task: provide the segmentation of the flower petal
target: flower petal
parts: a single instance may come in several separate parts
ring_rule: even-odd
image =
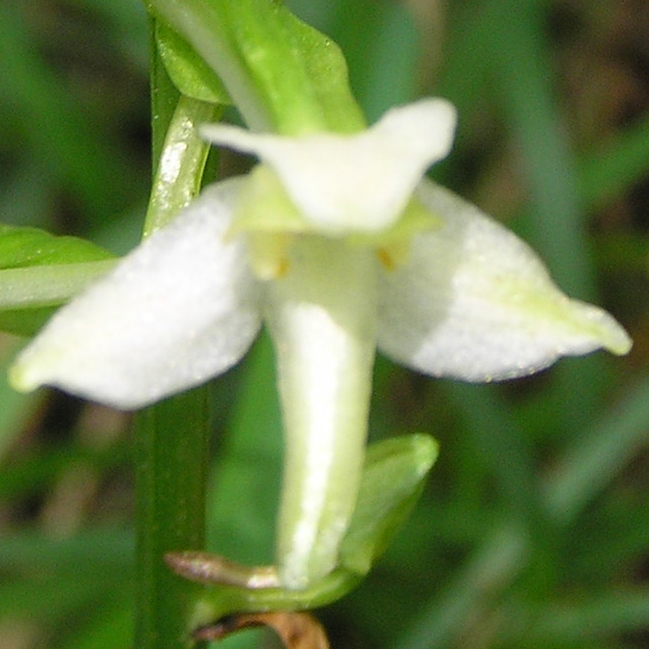
[[[455,124],[455,110],[449,102],[441,99],[426,99],[388,112],[370,129],[355,135],[317,134],[296,138],[254,133],[228,125],[209,125],[202,128],[203,135],[213,142],[257,155],[279,176],[286,191],[299,210],[319,233],[334,235],[357,231],[374,232],[388,228],[396,222],[424,172],[430,165],[446,156],[451,147]]]
[[[611,316],[599,308],[568,298],[555,286],[542,263],[533,251],[512,233],[454,194],[425,180],[418,190],[418,196],[430,210],[445,218],[445,227],[414,236],[410,260],[402,267],[383,275],[379,322],[379,348],[390,357],[427,374],[477,381],[504,379],[531,373],[548,365],[562,355],[578,355],[603,347],[617,354],[625,354],[632,345],[628,335]]]
[[[19,357],[11,372],[12,383],[20,389],[28,390],[44,384],[57,386],[76,394],[123,409],[137,408],[198,384],[226,370],[242,357],[260,328],[259,286],[248,269],[246,250],[240,241],[224,242],[224,234],[231,220],[232,206],[243,181],[237,179],[210,186],[167,227],[155,233],[129,255],[109,274],[61,310]]]

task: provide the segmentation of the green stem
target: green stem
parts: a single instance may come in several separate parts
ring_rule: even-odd
[[[144,226],[144,237],[148,236],[155,230],[165,226],[177,213],[180,209],[189,203],[199,192],[203,173],[210,147],[199,135],[198,128],[201,124],[217,121],[222,108],[180,95],[175,110],[171,116],[161,152],[156,165],[150,202]]]
[[[166,552],[203,548],[205,532],[205,501],[210,423],[207,388],[200,388],[156,404],[136,415],[137,580],[138,588],[135,646],[139,649],[184,649],[194,645],[190,633],[193,627],[197,587],[173,574],[164,562]],[[167,77],[152,39],[152,108],[154,179],[150,203],[145,226],[145,235],[165,224],[199,192],[209,146],[198,137],[196,126],[204,121],[214,121],[220,108],[179,96]]]
[[[207,473],[209,413],[207,388],[200,388],[160,403],[139,413],[136,418],[137,566],[138,599],[135,647],[139,649],[182,649],[194,646],[190,634],[194,623],[193,616],[198,586],[173,574],[164,562],[164,555],[169,552],[203,547],[205,530],[205,494]]]
[[[167,73],[166,68],[158,51],[156,36],[156,19],[150,16],[149,20],[150,70],[151,133],[152,171],[152,180],[157,176],[157,169],[172,118],[177,106],[180,95]]]

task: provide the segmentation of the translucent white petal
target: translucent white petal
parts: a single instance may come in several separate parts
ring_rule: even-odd
[[[554,285],[541,261],[529,247],[512,233],[451,192],[425,181],[417,193],[430,210],[445,218],[445,227],[418,235],[413,240],[411,257],[405,265],[382,276],[379,323],[379,348],[394,359],[425,373],[477,381],[503,379],[531,373],[550,364],[562,355],[578,355],[602,347],[618,354],[626,353],[631,345],[628,335],[611,316],[599,308],[568,298]]]
[[[355,231],[380,231],[394,224],[426,169],[447,155],[451,147],[455,125],[455,111],[450,103],[441,99],[427,99],[388,111],[372,128],[354,135],[320,134],[294,138],[254,133],[226,125],[209,125],[202,128],[204,136],[214,142],[257,155],[276,172],[295,205],[317,231],[327,234],[343,234]]]
[[[76,394],[123,409],[137,408],[201,383],[224,371],[239,360],[253,340],[260,326],[258,286],[247,267],[247,255],[241,241],[225,242],[223,236],[231,220],[232,204],[243,181],[233,180],[211,186],[167,227],[155,233],[121,262],[113,271],[60,311],[19,357],[11,372],[12,382],[20,389],[29,390],[43,384],[54,385]]]

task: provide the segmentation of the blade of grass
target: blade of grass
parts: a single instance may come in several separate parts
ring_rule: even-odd
[[[645,631],[649,626],[649,589],[645,588],[632,591],[611,591],[592,596],[582,593],[580,601],[567,601],[555,602],[546,607],[536,611],[535,621],[517,641],[528,643],[551,643],[555,642],[568,643],[590,638],[598,638],[626,633]]]
[[[40,575],[30,579],[22,578],[16,580],[4,579],[0,589],[0,617],[20,617],[26,615],[31,619],[44,619],[52,623],[59,621],[109,592],[121,592],[126,596],[129,591],[131,582],[118,575],[111,579],[98,580],[90,571],[84,571],[80,563],[75,571],[64,575],[56,572],[48,575]]]
[[[28,125],[25,135],[39,156],[49,156],[56,161],[52,168],[58,168],[63,186],[70,183],[87,208],[87,213],[100,223],[125,205],[131,197],[132,184],[119,181],[128,167],[125,156],[113,144],[100,125],[92,123],[80,105],[58,79],[55,73],[38,54],[24,27],[26,21],[17,4],[3,2],[0,6],[0,57],[3,61],[2,92],[9,98]]]
[[[420,39],[414,20],[402,3],[371,0],[363,0],[354,2],[338,2],[332,7],[333,19],[330,26],[331,33],[345,53],[350,72],[351,84],[370,122],[374,121],[392,106],[411,101],[417,93],[417,59],[421,54]],[[359,24],[365,25],[362,30],[357,29]]]
[[[525,229],[533,233],[533,240],[560,285],[572,294],[584,298],[592,298],[595,294],[580,200],[576,187],[575,161],[562,129],[562,118],[552,84],[546,43],[542,39],[542,13],[530,8],[527,3],[511,3],[501,9],[508,14],[508,20],[499,20],[492,33],[493,38],[507,43],[507,48],[500,47],[492,40],[491,54],[497,67],[499,88],[502,94],[502,107],[512,131],[512,137],[519,148],[521,165],[530,189],[532,211]]]
[[[476,386],[454,382],[444,382],[441,387],[461,416],[464,430],[472,436],[476,460],[487,465],[490,473],[496,478],[503,500],[502,506],[512,514],[525,519],[537,509],[536,497],[537,493],[530,451],[527,447],[526,435],[511,414],[511,407],[506,404],[502,397],[494,386]]]
[[[92,571],[102,575],[110,575],[121,574],[127,576],[133,571],[135,538],[132,532],[111,527],[101,527],[85,531],[69,538],[56,540],[37,532],[26,531],[3,537],[0,546],[0,568],[5,571],[18,570],[33,570],[37,572],[50,573],[55,570],[65,572],[76,573],[80,565],[92,566]]]
[[[131,593],[125,594],[121,593],[117,599],[114,592],[112,597],[108,596],[93,609],[92,615],[73,627],[65,640],[58,644],[56,649],[127,649],[132,646],[133,628],[133,600]]]
[[[418,611],[415,618],[394,645],[393,649],[440,649],[454,645],[470,617],[500,590],[510,583],[524,566],[527,543],[525,535],[518,526],[507,524],[485,533],[485,539],[470,557],[454,580],[444,588]]]
[[[450,14],[448,28],[446,33],[447,45],[438,83],[434,93],[449,98],[455,105],[461,118],[471,114],[481,103],[484,87],[491,79],[491,59],[487,54],[492,44],[492,34],[494,26],[503,18],[499,1],[477,3],[473,2],[466,5],[455,4],[456,11]]]
[[[592,500],[620,471],[641,445],[645,445],[649,440],[649,376],[645,376],[632,392],[618,405],[607,412],[588,430],[568,447],[548,480],[544,500],[549,513],[559,522],[566,525],[573,521]]]
[[[584,200],[591,209],[597,209],[626,190],[635,182],[646,176],[649,165],[649,112],[643,119],[616,136],[615,140],[610,141],[596,151],[588,151],[580,157],[578,188]]]
[[[642,565],[649,547],[649,519],[647,515],[649,508],[649,493],[637,493],[621,499],[618,493],[611,490],[597,507],[589,509],[589,517],[583,517],[571,532],[575,549],[572,565],[575,574],[587,579],[611,582],[628,566]],[[632,484],[624,490],[631,491]],[[639,489],[644,485],[640,482]]]
[[[543,11],[533,4],[510,3],[502,9],[509,19],[499,21],[491,35],[501,43],[507,43],[507,47],[501,47],[494,41],[491,51],[497,68],[502,107],[520,153],[521,166],[529,185],[531,198],[530,211],[523,227],[549,267],[558,284],[572,296],[593,300],[596,294],[593,270],[581,200],[577,188],[576,164],[563,130],[561,113],[552,85],[547,45],[543,39]],[[576,364],[561,363],[553,375],[556,406],[561,409],[562,428],[570,430],[578,428],[597,410],[602,389],[606,384],[606,367],[597,355]]]
[[[41,491],[54,481],[61,472],[72,466],[82,464],[106,471],[119,466],[124,466],[131,456],[130,449],[124,444],[104,450],[95,450],[75,444],[70,444],[59,449],[37,453],[32,457],[6,467],[0,474],[0,498],[13,498],[31,496]]]
[[[68,0],[68,4],[72,4],[82,9],[95,11],[106,24],[106,30],[110,33],[111,39],[115,46],[120,49],[131,66],[134,62],[144,74],[148,74],[148,65],[146,13],[143,3],[129,0],[114,0],[107,2],[100,0]]]

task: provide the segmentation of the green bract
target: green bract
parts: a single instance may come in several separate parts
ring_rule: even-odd
[[[394,534],[403,524],[419,496],[425,477],[437,458],[438,448],[436,443],[427,435],[412,435],[383,441],[368,448],[357,504],[347,532],[340,546],[340,565],[354,573],[364,575],[387,548]]]
[[[158,21],[156,25],[156,38],[158,50],[172,81],[182,95],[205,102],[220,104],[227,104],[231,103],[228,93],[220,79],[208,65],[196,53],[189,43],[166,24]]]
[[[168,556],[168,562],[178,574],[207,586],[198,607],[201,619],[196,624],[211,622],[232,612],[312,608],[336,601],[354,588],[369,571],[405,520],[418,497],[426,476],[437,458],[437,445],[429,436],[418,434],[386,440],[370,445],[366,455],[356,507],[348,529],[341,543],[338,563],[331,573],[313,581],[306,589],[296,591],[282,587],[275,568],[271,566],[248,568],[202,552],[183,552]],[[219,585],[214,590],[210,585]]]
[[[348,87],[346,63],[336,44],[294,16],[283,3],[269,0],[183,0],[147,0],[149,11],[158,19],[172,26],[219,77],[246,122],[251,128],[293,135],[322,131],[347,133],[361,130],[365,124],[363,116]]]

